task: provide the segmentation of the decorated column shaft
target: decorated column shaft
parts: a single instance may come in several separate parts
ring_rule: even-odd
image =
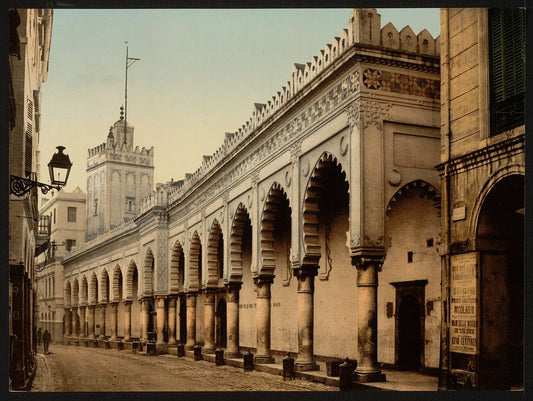
[[[65,308],[65,334],[66,336],[70,336],[72,334],[71,325],[71,315],[70,308]]]
[[[205,307],[204,312],[204,347],[203,351],[207,353],[213,353],[215,350],[214,338],[215,330],[215,292],[212,290],[206,290],[205,295],[205,299],[204,303]]]
[[[118,307],[118,303],[114,302],[110,304],[111,308],[111,335],[110,340],[115,341],[117,340],[118,322],[118,316],[117,311]]]
[[[196,303],[197,293],[188,293],[187,296],[187,313],[186,317],[187,321],[187,338],[186,349],[192,350],[196,343]]]
[[[255,363],[273,363],[274,359],[271,355],[271,350],[270,348],[271,340],[271,286],[274,276],[266,276],[262,277],[254,278],[257,289],[257,353],[255,359]]]
[[[76,307],[72,307],[72,314],[71,318],[72,324],[72,335],[77,336],[79,335],[78,320],[77,318],[78,314],[77,315],[78,308]]]
[[[294,270],[298,281],[298,357],[294,368],[301,371],[319,370],[319,366],[315,362],[313,354],[313,339],[314,317],[314,278],[317,274],[318,266],[302,268]]]
[[[166,312],[165,303],[165,296],[157,296],[156,299],[156,303],[157,325],[157,341],[156,339],[157,344],[164,344],[164,333],[166,322],[166,317],[165,310]]]
[[[168,328],[169,326],[168,335],[168,345],[175,345],[176,343],[176,300],[175,296],[170,296],[168,300]]]
[[[124,301],[124,325],[125,323],[124,330],[125,330],[124,341],[131,341],[131,309],[132,301]]]
[[[355,380],[361,382],[384,381],[386,376],[380,372],[377,362],[377,297],[378,273],[383,262],[383,256],[356,256],[352,257],[352,263],[356,265],[357,271],[358,301],[358,361]]]
[[[99,325],[100,323],[99,339],[103,339],[105,338],[106,320],[106,305],[108,304],[100,304],[98,308],[99,308]]]
[[[86,315],[86,311],[87,307],[85,306],[81,306],[79,307],[80,317],[80,323],[79,334],[81,337],[85,337],[86,336],[85,325]]]
[[[148,298],[145,298],[141,299],[141,310],[142,332],[142,340],[146,342],[147,340],[148,342],[148,330],[150,315],[150,299]]]
[[[95,309],[96,305],[89,305],[88,308],[88,337],[91,339],[95,339]]]
[[[229,358],[240,358],[242,355],[239,349],[239,310],[238,306],[239,302],[239,292],[241,287],[241,283],[231,283],[227,285],[227,347],[226,356]]]

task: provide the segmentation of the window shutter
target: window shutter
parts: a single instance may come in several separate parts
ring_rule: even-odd
[[[32,139],[33,135],[33,129],[32,124],[28,123],[27,122],[27,126],[25,138],[25,170],[26,176],[27,176],[31,175],[32,171],[32,163],[33,141]]]
[[[496,134],[524,123],[525,72],[525,9],[489,9],[490,44],[489,48],[491,83],[491,135]]]

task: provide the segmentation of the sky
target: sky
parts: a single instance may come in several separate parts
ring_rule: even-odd
[[[124,103],[126,45],[130,57],[141,58],[128,69],[128,123],[134,126],[134,146],[154,148],[154,183],[183,179],[186,173],[192,173],[201,165],[202,155],[212,155],[224,141],[224,132],[235,132],[251,117],[254,103],[265,103],[288,82],[293,63],[307,63],[347,27],[351,9],[235,9],[231,10],[187,9],[55,9],[54,13],[48,77],[42,88],[40,149],[41,155],[41,177],[47,177],[46,166],[58,145],[65,146],[73,165],[66,190],[71,191],[78,186],[86,192],[87,150],[105,142],[109,128],[120,118],[120,108]],[[399,31],[408,24],[416,34],[425,28],[436,38],[439,34],[439,9],[379,9],[382,27],[391,21]]]

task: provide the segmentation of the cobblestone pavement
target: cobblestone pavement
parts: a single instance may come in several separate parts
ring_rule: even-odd
[[[38,392],[85,391],[91,392],[122,391],[338,391],[337,388],[303,380],[292,380],[284,381],[281,376],[256,371],[246,372],[242,369],[229,366],[219,366],[207,361],[195,361],[189,358],[178,358],[174,355],[147,356],[133,353],[128,350],[120,351],[113,349],[90,348],[59,345],[52,345],[48,355],[38,354],[38,367],[31,391]]]

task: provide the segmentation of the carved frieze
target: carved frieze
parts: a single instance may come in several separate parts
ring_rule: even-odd
[[[396,93],[419,96],[426,97],[437,100],[440,96],[440,81],[436,79],[425,78],[421,77],[383,70],[368,68],[363,73],[363,84],[367,89],[378,90]]]

